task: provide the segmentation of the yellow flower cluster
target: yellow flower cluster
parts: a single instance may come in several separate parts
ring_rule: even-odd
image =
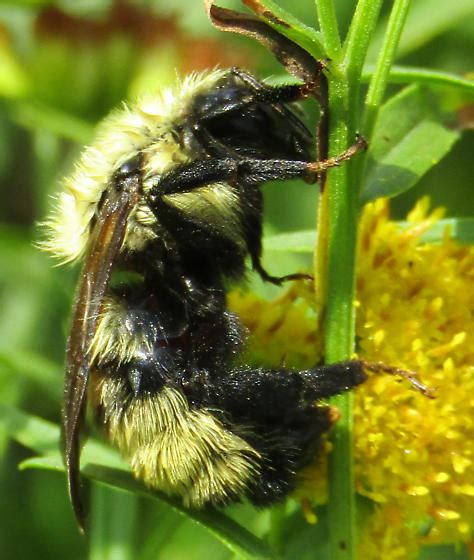
[[[360,341],[360,354],[368,360],[374,359],[419,371],[423,381],[436,390],[436,400],[429,400],[416,393],[405,383],[396,383],[386,375],[373,378],[357,393],[355,408],[355,441],[357,490],[377,503],[374,515],[368,520],[367,537],[362,540],[362,557],[407,558],[420,542],[470,542],[474,521],[474,248],[453,243],[448,231],[440,244],[422,244],[419,237],[442,215],[438,210],[428,216],[428,199],[422,199],[408,217],[408,228],[402,232],[388,219],[388,204],[380,200],[367,208],[361,221],[358,281],[359,308],[357,330]]]
[[[323,339],[317,333],[317,323],[312,307],[312,300],[314,296],[312,282],[304,281],[297,281],[279,297],[270,301],[262,299],[251,292],[245,292],[238,290],[231,292],[228,297],[228,303],[230,308],[237,313],[245,326],[251,333],[245,361],[268,365],[281,366],[287,364],[292,367],[303,368],[313,365],[321,360]]]
[[[389,218],[388,202],[383,200],[367,205],[362,216],[359,235],[359,256],[357,290],[357,321],[358,355],[369,361],[377,361],[418,371],[422,382],[435,389],[436,398],[432,400],[413,390],[407,382],[385,374],[373,374],[356,392],[354,408],[355,466],[357,492],[370,499],[373,511],[364,522],[360,543],[360,557],[370,559],[402,559],[414,557],[421,544],[463,543],[474,549],[474,344],[474,248],[456,244],[446,232],[442,241],[436,244],[423,244],[420,238],[443,214],[438,209],[429,214],[429,201],[423,198],[408,216],[407,227],[402,229]],[[318,360],[322,349],[313,314],[311,288],[301,283],[273,302],[264,302],[250,295],[232,294],[230,302],[252,332],[252,355],[265,349],[266,362],[308,366]],[[320,499],[325,493],[320,465],[308,473]]]

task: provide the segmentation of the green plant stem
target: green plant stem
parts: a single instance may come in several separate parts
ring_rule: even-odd
[[[316,254],[315,271],[321,284],[317,301],[322,300],[322,307],[325,311],[325,358],[328,363],[345,360],[352,354],[354,335],[354,288],[358,193],[350,187],[348,165],[330,171],[320,203],[318,222],[318,236]],[[348,394],[336,398],[334,403],[342,414],[333,433],[333,451],[330,458],[329,503],[328,507],[329,527],[329,557],[333,560],[351,560],[355,559],[356,536],[354,480],[352,453],[352,397]],[[332,2],[316,0],[321,31],[324,38],[328,55],[337,57],[328,74],[330,130],[329,139],[330,155],[341,153],[349,143],[349,130],[355,129],[349,113],[350,85],[340,64],[340,41]]]
[[[357,192],[348,183],[348,164],[331,171],[328,191],[329,203],[328,212],[330,221],[328,235],[328,274],[331,293],[328,296],[326,318],[326,326],[333,334],[327,344],[328,358],[332,361],[343,358],[352,350],[353,328],[353,285],[355,254],[355,236],[357,217]],[[347,82],[343,79],[330,81],[330,108],[331,120],[330,143],[330,154],[342,153],[350,142],[348,135],[349,122],[347,106],[349,94]]]
[[[329,173],[321,208],[326,214],[320,215],[321,223],[327,226],[321,229],[321,235],[327,235],[326,283],[328,287],[325,313],[325,360],[330,363],[344,360],[351,356],[354,349],[355,323],[355,312],[353,303],[355,298],[355,260],[357,236],[358,201],[358,181],[354,176],[354,172],[361,172],[360,164],[350,176],[350,166],[346,165]],[[329,73],[330,155],[342,152],[353,138],[358,123],[357,116],[360,91],[360,77],[371,37],[380,12],[381,0],[360,0],[344,48],[344,58],[337,71]],[[330,460],[328,517],[329,515],[329,557],[333,560],[353,560],[356,556],[357,537],[356,530],[356,509],[354,485],[352,423],[352,395],[348,393],[334,398],[333,402],[342,415],[333,432],[333,449]],[[324,38],[333,42],[327,48],[329,53],[334,47],[334,26],[323,2],[317,2],[321,28]],[[321,271],[324,267],[320,263],[317,270]],[[319,238],[319,247],[325,242]]]
[[[331,363],[347,359],[353,351],[354,329],[354,289],[358,194],[350,183],[348,165],[330,171],[326,187],[328,228],[327,233],[327,284],[329,288],[326,301],[325,350],[326,361]],[[330,460],[330,496],[328,509],[330,533],[329,538],[330,553],[329,557],[333,560],[349,560],[355,557],[356,536],[355,519],[355,503],[352,452],[352,399],[349,393],[333,400],[341,413],[341,418],[335,428],[333,435],[334,448]],[[330,82],[330,91],[329,103],[331,119],[330,146],[331,154],[342,152],[348,144],[349,118],[348,112],[349,94],[347,79],[333,76]]]
[[[379,56],[376,63],[375,70],[370,83],[365,102],[365,107],[363,125],[362,131],[366,138],[370,138],[379,109],[381,105],[388,81],[391,67],[395,58],[396,52],[409,9],[411,4],[411,0],[395,0],[389,19],[385,36]]]
[[[336,362],[349,358],[354,349],[355,323],[355,313],[354,309],[358,204],[359,193],[357,187],[363,167],[360,162],[353,167],[351,175],[348,164],[329,173],[325,193],[327,213],[327,287],[325,338],[325,354],[327,362]],[[329,557],[333,560],[353,560],[356,556],[357,535],[356,530],[356,509],[354,485],[352,428],[352,394],[345,394],[332,399],[342,415],[333,433],[333,449],[330,460],[328,517],[330,530],[329,539]],[[331,155],[342,151],[350,142],[350,136],[354,131],[359,98],[360,78],[369,42],[377,21],[381,5],[380,1],[360,0],[344,48],[344,61],[339,69],[341,74],[348,74],[343,80],[336,72],[329,76],[329,109],[331,121],[330,142]],[[411,0],[396,0],[390,16],[385,40],[367,96],[363,133],[369,139],[385,91],[387,80]]]
[[[350,86],[349,91],[349,109],[354,128],[349,132],[353,137],[359,125],[358,120],[358,105],[360,93],[360,77],[371,39],[378,20],[382,3],[382,0],[359,0],[344,45],[344,50],[343,63]]]
[[[338,57],[341,47],[341,42],[339,33],[337,20],[335,12],[333,0],[316,0],[316,5],[319,24],[326,52],[333,59]]]

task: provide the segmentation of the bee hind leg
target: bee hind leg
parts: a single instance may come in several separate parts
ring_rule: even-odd
[[[361,362],[350,361],[337,364],[317,367],[302,371],[287,369],[237,368],[229,372],[215,383],[210,395],[213,406],[222,411],[222,416],[229,430],[247,441],[262,457],[259,476],[254,478],[248,486],[246,496],[255,505],[264,506],[279,501],[295,488],[297,480],[297,473],[313,459],[320,449],[323,436],[330,428],[334,420],[331,407],[315,405],[318,400],[350,389],[366,380]]]

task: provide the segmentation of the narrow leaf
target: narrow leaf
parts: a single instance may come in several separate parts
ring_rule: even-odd
[[[414,185],[420,177],[444,156],[458,137],[458,133],[447,129],[442,125],[451,117],[440,109],[438,96],[425,87],[414,85],[406,88],[392,97],[382,106],[377,119],[367,155],[367,167],[361,191],[361,196],[363,203],[378,196],[392,196],[408,189]]]
[[[159,492],[147,488],[128,473],[121,470],[108,467],[102,465],[88,464],[82,470],[83,475],[98,482],[145,497],[159,500],[166,503],[178,513],[193,521],[208,531],[232,552],[242,558],[268,560],[276,559],[275,555],[269,550],[265,543],[219,511],[214,509],[198,510],[187,509],[177,501]],[[53,458],[46,458],[40,457],[26,460],[21,464],[22,468],[44,468],[50,470],[58,470],[58,462]]]
[[[90,440],[85,446],[82,456],[82,473],[87,477],[102,483],[143,496],[161,500],[183,515],[197,523],[211,533],[232,552],[243,558],[254,559],[272,559],[276,558],[265,543],[216,509],[196,510],[186,509],[181,503],[158,492],[147,488],[140,482],[134,479],[130,473],[112,466],[123,464],[113,451],[100,443]],[[28,460],[21,464],[21,468],[44,468],[52,470],[64,470],[58,451],[59,441],[59,429],[56,425],[27,414],[11,407],[0,405],[0,422],[6,426],[8,435],[20,443],[40,453],[49,454],[47,458],[42,457]],[[99,459],[100,464],[96,464],[94,459]]]
[[[292,14],[284,9],[272,0],[243,0],[241,1],[280,32],[296,42],[314,54],[318,54],[324,57],[324,48],[322,43],[321,34],[311,27],[307,26],[299,20]]]
[[[448,153],[455,142],[459,137],[458,133],[447,129],[437,122],[425,120],[417,125],[376,164],[365,179],[361,194],[362,202],[366,202],[379,197],[385,196],[392,197],[413,187],[424,174],[435,165]]]
[[[85,144],[89,142],[93,136],[94,128],[93,124],[83,120],[74,115],[56,109],[51,107],[30,102],[23,102],[14,105],[13,115],[16,121],[21,125],[27,128],[32,129],[48,130],[61,137],[81,144]]]
[[[474,80],[446,72],[432,70],[423,68],[406,66],[394,65],[390,70],[388,78],[390,83],[421,83],[428,84],[432,86],[441,86],[454,88],[474,95]],[[373,64],[365,65],[362,75],[362,81],[366,82],[370,81],[375,68]]]
[[[434,243],[442,241],[447,232],[450,238],[462,244],[474,244],[474,218],[449,218],[439,220],[432,224],[428,230],[421,236],[420,241],[424,243]],[[263,246],[265,251],[300,253],[313,253],[316,234],[315,230],[301,230],[294,232],[270,235],[265,237]],[[409,222],[400,221],[396,224],[402,229],[412,226]]]
[[[64,472],[64,467],[62,459],[59,453],[55,455],[51,455],[39,457],[31,457],[22,461],[19,465],[19,469],[22,470],[34,469],[51,471],[58,472]]]
[[[39,385],[54,398],[58,401],[60,400],[62,391],[62,374],[56,364],[46,359],[37,353],[22,350],[13,352],[0,351],[0,372],[4,371],[8,374],[17,377],[23,377]]]
[[[436,106],[436,99],[430,91],[417,85],[413,85],[405,88],[386,101],[380,111],[370,143],[368,155],[369,160],[379,160],[393,148],[399,142],[421,121],[427,119],[437,120],[442,117]]]
[[[4,404],[0,404],[0,422],[10,437],[22,445],[42,454],[53,454],[58,451],[59,445],[59,428],[54,424],[27,414],[15,408]]]
[[[134,494],[117,490],[100,484],[92,484],[91,489],[91,507],[89,537],[89,560],[131,560],[136,558],[136,545],[133,540],[137,530],[138,514],[138,504],[139,498]]]
[[[7,435],[22,445],[36,452],[53,458],[52,466],[57,465],[60,447],[60,429],[57,425],[4,404],[0,404],[0,422],[6,431]],[[115,450],[94,439],[90,438],[84,447],[82,454],[82,463],[87,464],[88,462],[108,465],[125,469],[128,468]]]
[[[438,36],[450,29],[454,29],[461,23],[468,20],[470,16],[474,15],[474,3],[470,0],[457,0],[453,2],[446,2],[446,0],[419,0],[413,3],[400,42],[397,54],[399,58],[422,47]],[[379,33],[373,40],[369,54],[371,60],[375,59],[382,43],[385,25],[381,24]]]
[[[448,233],[449,238],[454,240],[461,244],[474,244],[474,218],[469,217],[467,218],[449,218],[440,220],[436,222],[421,236],[420,240],[425,243],[434,243],[442,241]],[[398,222],[399,226],[404,229],[413,225],[408,222]]]
[[[111,468],[93,465],[88,465],[84,471],[85,475],[100,482],[150,498],[158,499],[165,502],[176,511],[192,520],[210,532],[231,551],[243,558],[256,559],[275,559],[275,556],[262,541],[219,511],[214,509],[194,510],[185,508],[181,503],[158,492],[147,488],[128,473]]]
[[[474,3],[470,0],[457,0],[454,2],[446,2],[446,0],[419,0],[414,2],[401,38],[399,50],[398,54],[400,57],[419,49],[433,39],[451,29],[455,30],[458,26],[474,15]]]
[[[303,231],[298,231],[271,235],[264,238],[263,246],[265,251],[283,251],[299,253],[313,253],[316,240],[316,230],[305,230]]]

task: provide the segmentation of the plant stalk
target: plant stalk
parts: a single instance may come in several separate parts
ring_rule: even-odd
[[[368,139],[371,136],[379,110],[383,100],[388,81],[390,70],[394,62],[399,42],[412,0],[395,0],[389,19],[386,32],[381,51],[376,62],[374,73],[370,82],[365,102],[365,108],[362,132]]]
[[[327,55],[333,59],[337,57],[341,48],[341,43],[339,33],[337,20],[333,0],[316,0],[316,6],[319,24]]]
[[[344,360],[351,356],[354,346],[355,253],[356,249],[358,193],[350,183],[348,164],[329,172],[326,188],[327,204],[327,290],[325,325],[325,358],[328,364]],[[352,453],[352,395],[348,393],[333,399],[333,404],[339,409],[341,416],[333,432],[333,450],[330,457],[329,500],[328,511],[330,532],[329,536],[330,556],[331,560],[350,560],[355,559],[356,537],[354,479]],[[349,87],[345,78],[338,79],[332,78],[329,83],[329,106],[331,122],[330,141],[330,155],[343,152],[351,141],[349,137],[350,121],[348,113],[349,99]]]

